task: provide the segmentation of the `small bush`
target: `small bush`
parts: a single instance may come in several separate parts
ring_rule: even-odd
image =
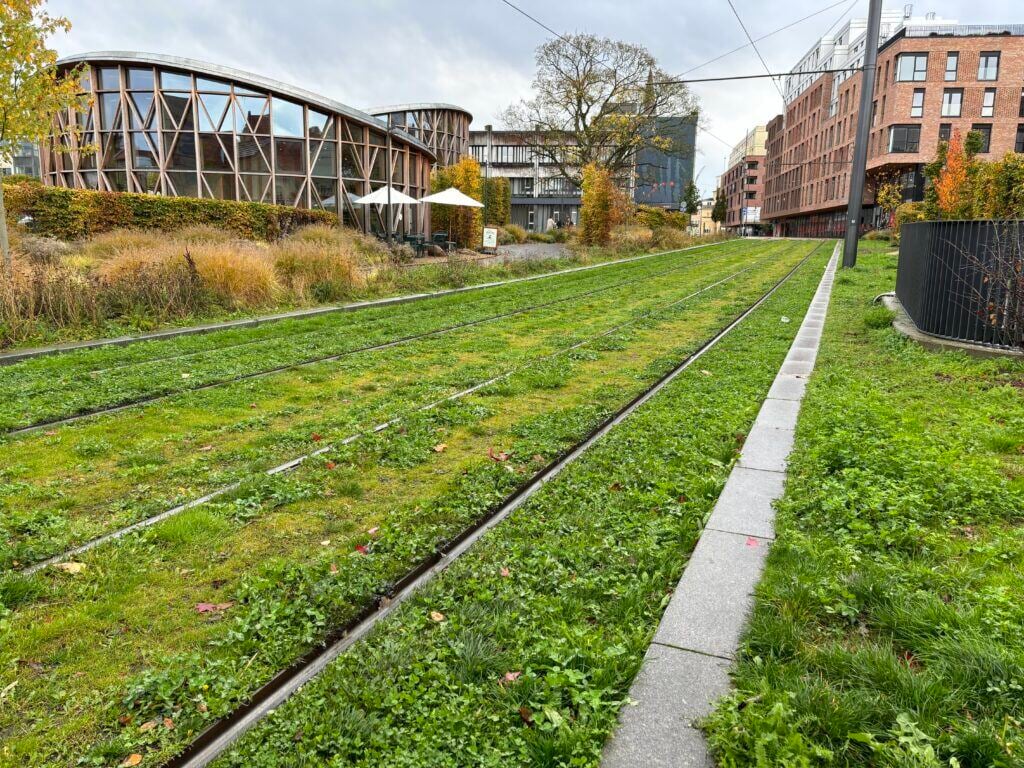
[[[54,238],[29,235],[23,235],[17,238],[17,247],[21,254],[32,264],[56,264],[64,257],[70,255],[72,250],[68,245]]]
[[[280,292],[280,285],[277,280],[273,261],[253,247],[244,248],[236,246],[228,247],[221,244],[195,244],[185,249],[194,261],[196,270],[206,291],[210,292],[218,305],[229,310],[258,308],[267,306],[274,302]]]
[[[554,237],[551,233],[531,232],[527,234],[527,241],[531,242],[546,243],[554,243],[555,241]]]
[[[662,226],[654,229],[652,233],[651,242],[652,247],[662,250],[668,250],[684,248],[694,244],[694,238],[682,230],[669,226]]]
[[[870,231],[865,234],[863,239],[870,241],[891,241],[893,238],[893,230],[885,228],[887,229],[879,229]]]
[[[528,233],[523,227],[513,224],[509,224],[499,231],[499,243],[503,233],[509,238],[509,242],[519,244],[527,242]]]
[[[866,327],[874,329],[881,329],[890,327],[895,317],[895,313],[884,306],[878,306],[876,305],[867,310],[864,315],[864,320]]]

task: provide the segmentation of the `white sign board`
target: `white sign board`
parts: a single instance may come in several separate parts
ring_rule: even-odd
[[[497,248],[497,242],[498,232],[497,228],[491,227],[483,227],[483,248]]]

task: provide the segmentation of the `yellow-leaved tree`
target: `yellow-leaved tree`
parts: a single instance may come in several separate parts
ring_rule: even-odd
[[[609,242],[615,205],[615,189],[609,170],[594,163],[589,163],[582,170],[582,203],[580,215],[580,241],[585,245],[605,245]]]
[[[47,134],[55,112],[80,105],[77,70],[60,75],[56,69],[57,53],[46,46],[46,39],[57,32],[71,29],[67,18],[50,16],[43,8],[46,0],[0,0],[0,156],[10,156],[21,141],[41,141]],[[0,243],[5,271],[9,274],[12,267],[2,189],[0,183]]]
[[[450,206],[431,204],[431,226],[434,231],[448,230],[454,242],[463,248],[477,248],[482,245],[483,209],[479,208]],[[453,187],[476,201],[481,201],[483,184],[479,162],[471,156],[463,156],[456,164],[435,170],[431,180],[431,191],[435,193]]]

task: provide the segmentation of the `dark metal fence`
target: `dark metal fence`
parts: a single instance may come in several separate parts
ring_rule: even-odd
[[[896,294],[905,309],[920,330],[941,337],[999,347],[1024,347],[1024,221],[939,221],[904,224],[901,230]]]

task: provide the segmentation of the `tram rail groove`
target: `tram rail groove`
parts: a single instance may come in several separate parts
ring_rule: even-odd
[[[371,631],[377,623],[392,613],[415,592],[445,570],[478,540],[510,515],[599,441],[701,358],[777,292],[821,248],[823,240],[759,298],[652,385],[596,427],[574,447],[549,463],[495,508],[436,549],[434,553],[393,584],[390,589],[316,647],[279,673],[257,690],[249,700],[201,732],[184,750],[164,764],[166,768],[204,768],[228,750],[233,743],[315,677],[344,652]]]
[[[83,410],[66,417],[38,421],[28,425],[0,431],[0,437],[14,437],[42,430],[65,426],[89,418],[112,414],[187,393],[201,392],[216,388],[322,363],[329,363],[360,353],[381,351],[415,341],[444,335],[468,328],[524,314],[659,277],[674,272],[699,266],[721,257],[710,257],[639,277],[611,284],[569,296],[462,323],[452,325],[418,334],[413,334],[379,344],[369,345],[339,353],[307,359],[175,391],[165,392],[93,409]]]
[[[0,353],[0,368],[33,359],[99,348],[127,346],[141,342],[168,340],[190,335],[200,335],[241,328],[251,328],[282,321],[303,319],[329,314],[390,306],[421,301],[439,297],[537,280],[638,261],[659,256],[711,247],[729,240],[658,252],[544,273],[456,288],[351,303],[342,305],[312,308],[251,318],[155,331],[150,333],[78,342]]]
[[[363,438],[389,429],[414,414],[429,411],[446,403],[458,400],[508,378],[532,365],[569,353],[700,295],[749,271],[767,259],[762,259],[692,293],[641,314],[589,338],[538,357],[464,389],[415,408],[410,411],[321,447],[314,451],[294,458],[254,475],[263,474],[270,477],[296,469],[310,459],[326,454],[335,449],[349,445]],[[148,528],[186,511],[196,508],[241,488],[248,477],[215,489],[197,498],[170,508],[155,515],[94,538],[82,544],[20,569],[19,574],[28,576],[141,530]]]

